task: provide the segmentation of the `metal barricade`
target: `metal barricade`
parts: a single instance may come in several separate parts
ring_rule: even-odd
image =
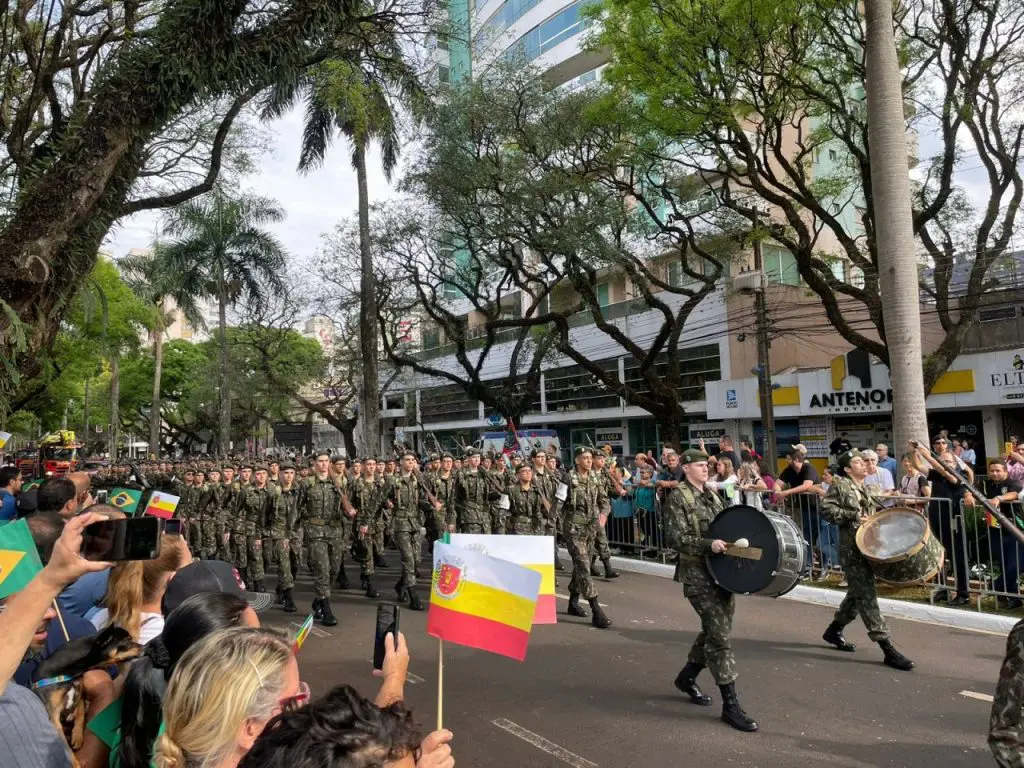
[[[605,528],[610,547],[619,554],[644,559],[666,561],[671,551],[664,542],[660,500],[651,488],[649,493],[644,493],[647,489],[630,487],[628,496],[620,502],[628,502],[628,514],[623,514],[627,509],[623,504],[614,504]]]
[[[1024,548],[1012,534],[1007,531],[981,506],[961,503],[959,518],[964,544],[967,572],[966,585],[968,592],[978,594],[977,609],[993,608],[1015,609],[1023,607],[1020,586],[1021,565],[1024,558]],[[1019,527],[1024,528],[1024,505],[1020,502],[1001,504],[1001,511]]]

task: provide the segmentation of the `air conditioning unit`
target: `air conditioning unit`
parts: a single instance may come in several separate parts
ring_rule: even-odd
[[[732,286],[735,291],[744,294],[751,294],[764,290],[765,284],[765,276],[763,270],[750,270],[738,274],[733,277]]]

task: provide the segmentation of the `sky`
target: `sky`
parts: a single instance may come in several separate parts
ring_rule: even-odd
[[[338,140],[328,153],[324,165],[316,171],[301,175],[296,171],[302,128],[302,113],[297,109],[267,126],[271,134],[272,152],[259,160],[259,172],[243,179],[242,186],[246,191],[276,199],[287,212],[286,220],[268,227],[282,242],[293,260],[304,260],[314,255],[321,244],[321,236],[331,231],[338,222],[356,214],[357,192],[355,173],[351,166],[349,149],[345,140]],[[146,248],[150,246],[162,215],[161,211],[149,211],[121,221],[108,236],[104,249],[118,259],[133,248]],[[379,153],[374,147],[368,157],[368,185],[371,202],[387,198],[392,191],[381,170]]]

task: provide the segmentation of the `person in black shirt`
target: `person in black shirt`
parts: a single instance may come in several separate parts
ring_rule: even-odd
[[[915,455],[918,459],[917,466],[920,471],[925,471],[919,459],[923,458],[932,467],[928,470],[927,478],[932,490],[928,508],[929,522],[932,532],[938,536],[947,554],[952,551],[953,555],[956,595],[948,601],[950,605],[965,605],[969,602],[968,587],[968,570],[961,504],[964,500],[966,489],[953,471],[957,467],[955,455],[947,450],[941,452],[937,461],[927,450],[914,445]],[[948,589],[941,589],[935,595],[936,600],[949,599]],[[941,584],[946,585],[945,574],[940,572],[939,579]]]
[[[1019,584],[1021,549],[1015,536],[1004,531],[994,516],[986,512],[986,521],[988,525],[990,549],[990,561],[997,566],[1002,574],[993,583],[994,591],[1020,595]],[[993,460],[988,465],[988,475],[982,489],[989,503],[998,506],[1001,513],[1020,527],[1022,514],[1018,502],[1022,489],[1021,483],[1008,477],[1006,464],[1001,460]],[[1024,603],[1018,596],[1010,599],[997,598],[997,603],[1008,608],[1020,608]],[[966,499],[968,505],[975,502],[968,493]]]
[[[799,510],[803,536],[808,545],[806,556],[806,573],[809,574],[813,563],[811,548],[817,541],[819,528],[818,495],[812,488],[819,483],[819,477],[814,466],[808,462],[802,451],[794,451],[787,455],[789,466],[780,473],[779,480],[787,486],[785,490],[777,492],[776,497],[781,500],[789,498],[785,508],[795,517],[795,510]]]
[[[852,445],[847,438],[847,432],[842,432],[839,437],[838,437],[831,442],[829,448],[831,454],[838,457],[840,455],[852,450]]]

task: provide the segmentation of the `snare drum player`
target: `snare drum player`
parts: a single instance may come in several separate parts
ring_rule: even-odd
[[[823,517],[839,526],[840,536],[839,555],[848,585],[847,593],[822,637],[825,641],[842,651],[853,652],[856,646],[843,637],[843,630],[859,613],[868,631],[869,637],[883,649],[885,665],[908,672],[915,664],[899,652],[891,643],[888,628],[878,608],[874,574],[868,561],[857,547],[855,537],[860,524],[877,510],[878,499],[869,486],[863,484],[869,468],[859,452],[855,449],[842,453],[837,462],[844,476],[836,476],[821,503]]]
[[[709,706],[714,702],[696,685],[696,678],[704,668],[708,667],[721,691],[723,700],[722,720],[738,730],[746,732],[757,731],[758,725],[740,706],[735,689],[736,669],[730,639],[735,607],[735,596],[715,583],[706,565],[705,555],[723,553],[727,547],[726,541],[705,538],[707,527],[724,506],[721,497],[705,485],[708,479],[708,455],[701,450],[691,449],[682,454],[683,479],[669,490],[662,508],[667,541],[677,550],[679,558],[678,573],[684,585],[683,593],[701,619],[701,629],[691,649],[686,663],[675,679],[675,686],[699,706]]]

